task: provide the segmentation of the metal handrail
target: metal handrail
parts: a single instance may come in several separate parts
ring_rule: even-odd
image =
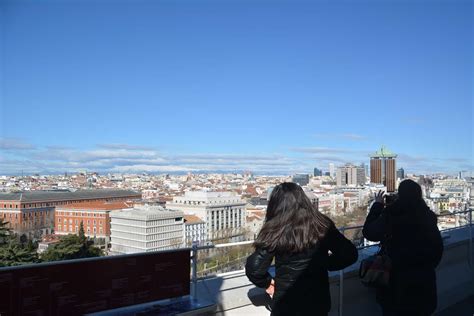
[[[223,248],[235,246],[251,244],[255,242],[255,240],[251,240],[247,241],[227,243],[208,245],[200,246],[196,246],[196,250],[200,250],[218,248]],[[338,227],[338,230],[342,233],[346,231],[355,229],[359,229],[364,227],[364,225],[356,225],[352,226],[344,226]],[[455,215],[460,214],[465,214],[474,212],[474,208],[473,210],[471,210],[455,212],[448,214],[436,214],[437,217],[443,217]],[[468,224],[460,226],[454,228],[450,228],[442,230],[440,230],[441,232],[450,230],[470,225]],[[365,247],[360,247],[363,248],[367,248]]]

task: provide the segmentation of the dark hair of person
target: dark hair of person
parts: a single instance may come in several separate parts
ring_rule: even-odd
[[[423,199],[422,194],[422,190],[420,185],[412,180],[407,179],[402,181],[399,185],[398,190],[398,200],[402,205],[407,206],[415,206],[426,205]]]
[[[316,245],[317,242],[324,237],[330,227],[335,225],[331,219],[319,212],[311,202],[301,187],[294,183],[285,182],[278,185],[272,191],[268,205],[265,222],[253,246],[266,249],[271,252],[288,253],[292,253],[301,252]]]
[[[400,208],[410,212],[411,211],[416,213],[413,215],[422,215],[429,211],[429,208],[423,198],[422,194],[422,190],[420,185],[414,181],[409,179],[407,179],[402,181],[399,185],[398,190],[398,197],[396,203]]]

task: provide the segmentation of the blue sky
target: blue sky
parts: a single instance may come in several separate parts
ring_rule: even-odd
[[[410,172],[453,172],[473,169],[473,41],[472,2],[468,1],[78,1],[4,1],[0,5],[0,81],[0,173],[38,172],[43,173],[85,170],[108,172],[234,171],[247,170],[263,173],[311,172],[314,166],[328,170],[328,163],[368,162],[368,155],[384,144],[399,155],[398,165]]]

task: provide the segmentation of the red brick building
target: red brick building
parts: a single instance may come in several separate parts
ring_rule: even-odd
[[[94,202],[57,206],[55,212],[55,222],[54,229],[56,234],[62,235],[78,233],[81,221],[83,223],[85,235],[91,237],[104,238],[109,241],[110,235],[110,212],[129,208],[133,207],[133,203],[123,201],[109,202],[105,202]]]
[[[141,199],[141,194],[133,191],[125,190],[112,190],[104,189],[102,190],[79,190],[74,192],[54,191],[30,191],[14,193],[0,193],[0,216],[4,221],[9,223],[9,227],[16,233],[20,235],[25,235],[30,238],[38,238],[43,235],[52,233],[55,223],[55,207],[74,204],[97,202],[106,202],[131,201]]]

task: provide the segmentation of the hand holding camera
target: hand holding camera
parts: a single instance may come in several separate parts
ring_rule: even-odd
[[[376,202],[378,202],[384,204],[384,202],[385,192],[381,190],[378,191],[378,192],[374,194],[375,203]]]

